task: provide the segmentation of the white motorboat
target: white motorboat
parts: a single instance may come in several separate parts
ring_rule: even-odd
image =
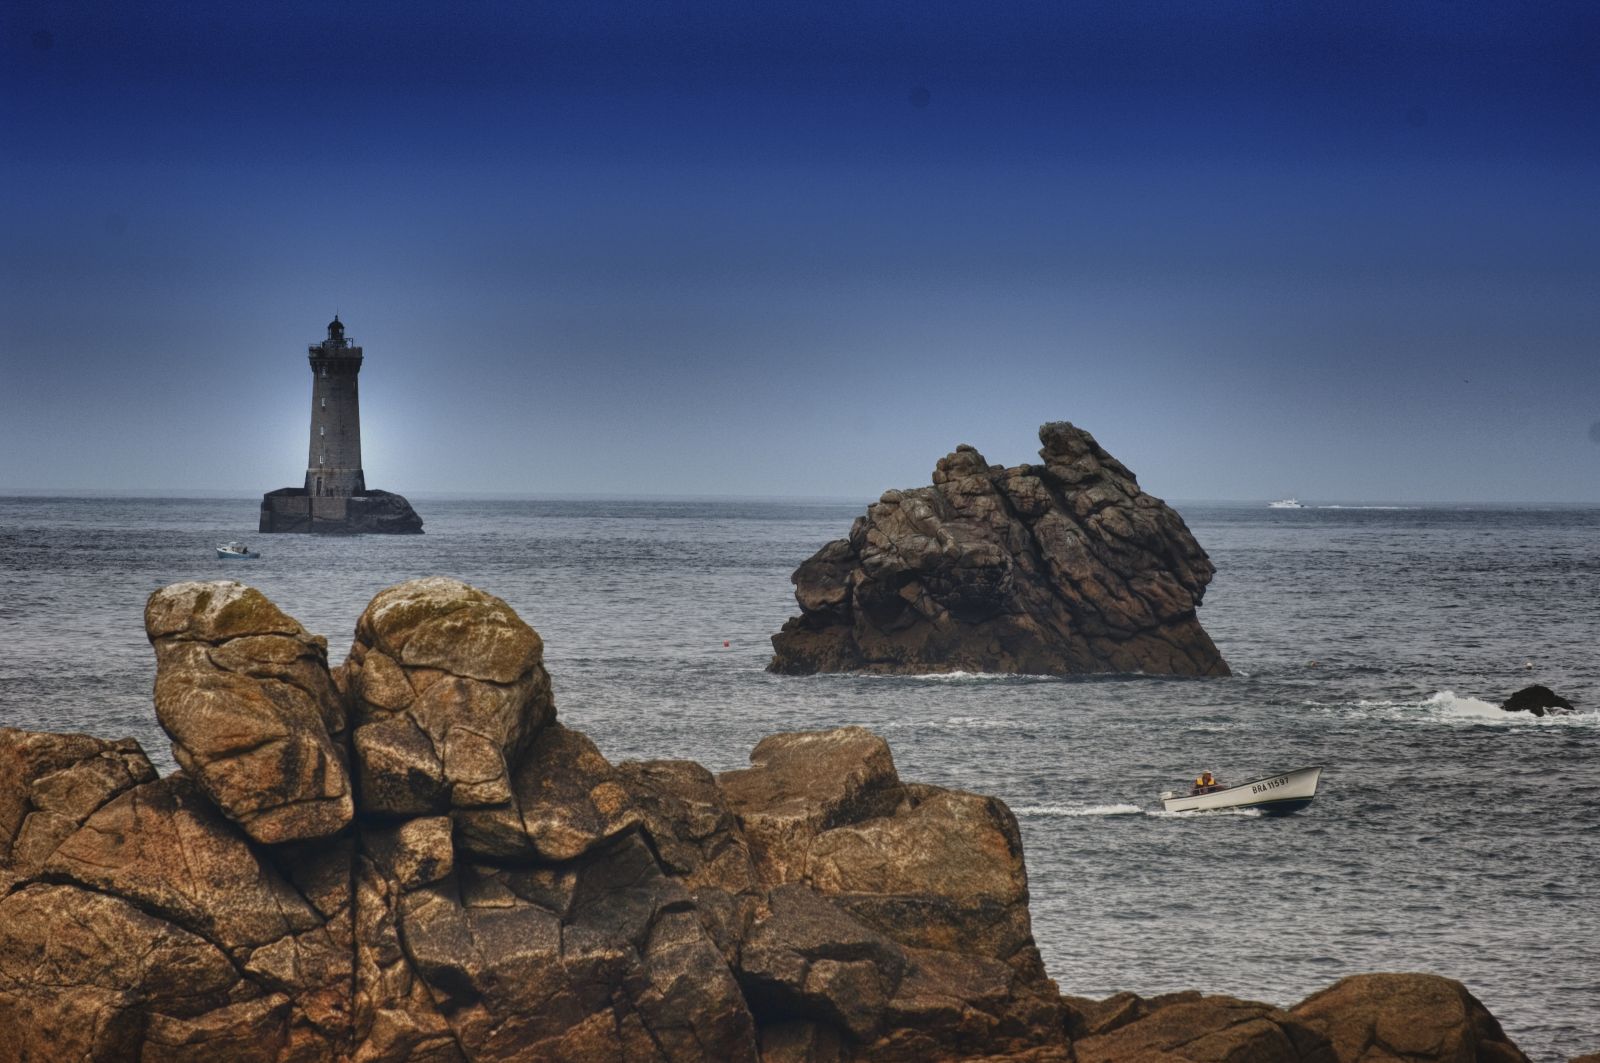
[[[224,560],[235,559],[256,559],[260,556],[258,552],[250,551],[245,544],[235,541],[230,541],[216,547],[217,557]]]
[[[1291,497],[1273,501],[1269,503],[1269,508],[1284,509],[1299,509],[1304,507],[1298,499]]]
[[[1315,796],[1322,770],[1319,765],[1259,778],[1234,785],[1213,782],[1206,785],[1196,785],[1186,792],[1167,791],[1160,794],[1164,809],[1169,812],[1204,811],[1227,809],[1259,809],[1266,814],[1287,814],[1306,808]]]

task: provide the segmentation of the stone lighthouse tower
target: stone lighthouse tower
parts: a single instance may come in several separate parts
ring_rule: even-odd
[[[361,455],[358,377],[363,359],[361,347],[352,345],[346,338],[344,326],[335,314],[324,343],[309,346],[309,360],[313,378],[310,443],[305,483],[306,492],[313,497],[348,497],[363,494],[366,490]]]
[[[336,314],[322,343],[309,346],[309,362],[313,379],[309,446],[304,485],[268,492],[261,501],[259,528],[260,532],[361,533],[421,533],[422,521],[402,495],[367,488],[362,463],[358,380],[363,361],[362,347],[352,345],[345,334],[345,327]]]

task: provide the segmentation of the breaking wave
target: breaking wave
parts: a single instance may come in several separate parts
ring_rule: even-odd
[[[837,679],[841,677],[884,682],[921,683],[1031,683],[1064,681],[1063,677],[1040,674],[959,671],[913,674],[827,673],[815,678]]]
[[[1167,819],[1197,819],[1224,816],[1261,817],[1264,813],[1259,809],[1218,809],[1214,810],[1170,812],[1160,809],[1150,809],[1127,803],[1093,805],[1044,805],[1020,806],[1012,808],[1013,813],[1020,817],[1062,818],[1130,816],[1136,815]]]
[[[1492,702],[1443,690],[1421,700],[1360,700],[1355,703],[1356,707],[1384,718],[1399,720],[1422,720],[1447,724],[1468,725],[1567,727],[1600,727],[1600,713],[1582,711],[1539,717],[1523,712],[1507,712]]]
[[[1041,805],[1016,807],[1011,810],[1018,816],[1057,817],[1079,817],[1135,815],[1144,814],[1146,810],[1134,804],[1103,804],[1086,806],[1074,805]]]

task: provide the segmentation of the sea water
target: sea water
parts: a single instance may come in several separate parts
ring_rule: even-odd
[[[1551,1063],[1600,1047],[1600,647],[1600,509],[1266,508],[1264,504],[1179,506],[1219,571],[1199,615],[1234,670],[1232,679],[774,676],[765,673],[770,636],[795,609],[789,575],[800,561],[845,530],[862,505],[681,501],[420,501],[428,533],[419,537],[253,536],[256,500],[0,499],[0,724],[138,738],[164,771],[172,762],[149,701],[155,666],[141,626],[149,592],[179,579],[240,578],[329,640],[333,661],[343,660],[359,611],[380,588],[417,575],[450,574],[502,596],[543,635],[560,713],[613,758],[692,758],[717,771],[742,766],[753,744],[769,732],[862,724],[889,739],[901,777],[1001,796],[1019,817],[1026,849],[1034,932],[1049,970],[1065,992],[1086,996],[1199,988],[1287,1005],[1349,973],[1427,970],[1464,981],[1533,1059]],[[1315,763],[1326,767],[1317,801],[1297,816],[1163,814],[1157,796],[1205,769],[1234,780]],[[1501,712],[1498,701],[1537,680],[1592,711],[1541,719]],[[263,557],[249,562],[215,560],[216,542],[247,538]]]

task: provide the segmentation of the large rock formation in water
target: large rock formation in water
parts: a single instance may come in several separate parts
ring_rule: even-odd
[[[1188,676],[1227,676],[1228,667],[1195,615],[1215,569],[1176,511],[1139,488],[1132,472],[1101,448],[1088,433],[1064,421],[1040,427],[1042,465],[990,466],[972,446],[962,445],[937,463],[930,487],[888,491],[854,523],[848,538],[828,543],[792,575],[801,612],[773,637],[772,671],[795,674],[848,671],[916,673],[960,670],[1060,675],[1111,672]]]
[[[885,741],[859,728],[769,736],[753,750],[750,767],[717,776],[688,761],[611,764],[585,736],[558,723],[539,636],[499,599],[451,580],[428,578],[383,591],[362,614],[348,661],[330,671],[324,644],[252,589],[228,583],[174,585],[151,596],[145,622],[157,655],[157,709],[183,770],[161,779],[135,742],[0,729],[0,1060],[418,1063],[653,1060],[836,1063],[849,1060],[1192,1061],[1526,1063],[1485,1010],[1459,984],[1423,975],[1341,983],[1292,1010],[1198,993],[1092,1001],[1060,996],[1045,973],[1029,927],[1028,886],[1017,822],[998,799],[900,780]]]

